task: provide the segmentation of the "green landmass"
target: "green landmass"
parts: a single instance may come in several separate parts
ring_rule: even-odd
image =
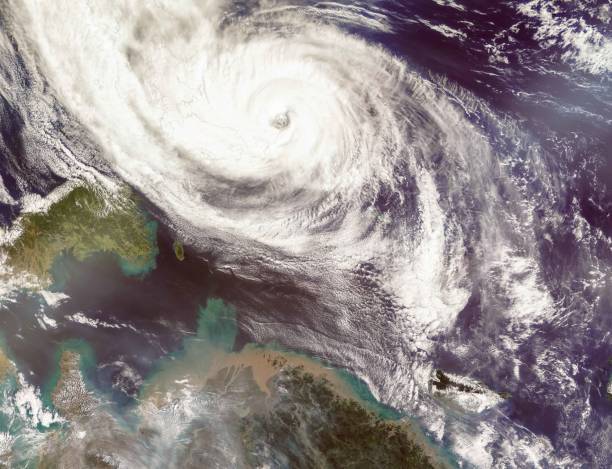
[[[77,351],[66,350],[62,353],[59,363],[59,378],[53,391],[52,400],[55,408],[60,412],[62,416],[70,418],[73,421],[84,416],[91,414],[96,404],[93,394],[86,389],[80,368],[81,356]]]
[[[423,469],[446,467],[424,442],[419,439],[406,421],[386,418],[376,411],[371,411],[359,395],[353,398],[341,393],[335,382],[319,373],[324,369],[316,364],[296,366],[295,354],[269,353],[267,357],[273,368],[267,375],[255,350],[232,351],[237,331],[236,310],[219,299],[209,299],[205,308],[201,308],[197,335],[186,339],[183,351],[163,360],[167,364],[149,376],[149,392],[141,394],[135,406],[125,409],[125,416],[120,416],[96,386],[88,381],[87,374],[98,366],[93,351],[84,340],[71,340],[61,343],[55,353],[56,369],[42,393],[44,407],[55,409],[64,420],[43,429],[35,438],[23,437],[5,458],[10,467],[69,468],[134,467],[177,467],[181,468],[222,467],[253,468],[257,467],[328,468],[400,468]],[[13,435],[25,435],[21,428],[9,427]],[[266,390],[257,381],[263,372],[266,379]],[[187,411],[175,412],[184,405]]]
[[[97,365],[96,359],[94,351],[86,341],[81,339],[70,339],[60,343],[54,352],[56,366],[51,376],[46,384],[42,386],[41,399],[44,405],[49,408],[54,407],[58,410],[56,395],[59,389],[63,389],[69,380],[66,379],[67,373],[78,373],[82,379],[91,378],[91,370],[95,369]]]
[[[176,240],[175,240],[173,244],[173,249],[176,257],[179,261],[183,261],[185,258],[184,246],[183,245],[180,241]]]
[[[239,425],[247,463],[250,467],[351,468],[390,467],[396,468],[427,469],[441,466],[438,461],[434,464],[424,450],[422,442],[417,441],[407,422],[399,421],[400,415],[381,405],[370,405],[374,399],[365,385],[354,378],[349,380],[349,372],[336,371],[356,395],[357,399],[343,397],[325,376],[312,373],[300,365],[292,365],[282,354],[275,358],[276,373],[268,385],[273,394],[258,411],[253,408],[249,414],[241,419]],[[207,342],[231,354],[237,331],[236,310],[219,299],[210,299],[205,308],[200,309],[197,338],[198,343]]]
[[[267,413],[253,414],[243,418],[241,432],[250,465],[254,467],[265,467],[270,461],[271,454],[282,467],[316,468],[360,468],[385,467],[418,469],[434,467],[421,447],[414,442],[409,432],[403,424],[384,420],[354,400],[340,397],[325,378],[315,376],[298,367],[289,367],[282,370],[274,381],[276,399]]]
[[[436,372],[436,380],[431,381],[434,386],[439,390],[445,390],[450,388],[454,388],[462,392],[471,393],[482,394],[483,390],[468,385],[463,383],[456,382],[446,375],[443,371],[438,369]]]
[[[0,382],[4,381],[7,376],[14,371],[13,365],[5,353],[1,348],[0,350]]]
[[[156,234],[156,223],[148,218],[146,214],[138,205],[133,195],[126,191],[118,197],[114,196],[110,204],[104,193],[91,187],[77,187],[65,197],[50,207],[46,213],[25,214],[21,220],[23,231],[19,238],[11,245],[5,248],[8,264],[18,271],[30,272],[45,283],[51,283],[51,269],[54,261],[60,254],[68,252],[83,261],[93,253],[104,252],[112,253],[116,255],[124,272],[131,275],[145,273],[154,267],[157,253]]]

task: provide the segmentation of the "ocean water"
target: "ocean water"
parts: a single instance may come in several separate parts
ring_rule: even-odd
[[[255,342],[295,350],[349,372],[364,384],[377,402],[418,419],[432,439],[448,448],[463,464],[479,467],[609,467],[611,412],[607,389],[610,376],[612,312],[612,146],[611,25],[609,2],[594,0],[457,1],[439,0],[307,2],[163,2],[159,5],[79,2],[55,4],[5,1],[0,16],[1,152],[0,217],[7,230],[22,211],[41,209],[67,180],[110,185],[127,182],[145,198],[160,227],[160,249],[155,270],[144,276],[125,276],[114,258],[99,256],[79,265],[67,257],[56,266],[56,279],[70,297],[53,308],[7,280],[8,305],[0,319],[10,349],[33,383],[44,384],[54,366],[48,352],[74,336],[88,341],[103,366],[95,377],[129,402],[154,362],[181,347],[183,337],[197,334],[198,309],[211,296],[229,301],[236,309],[236,349]],[[434,393],[431,383],[436,368],[485,387],[481,396]],[[176,237],[186,246],[186,261],[178,262],[170,246]]]

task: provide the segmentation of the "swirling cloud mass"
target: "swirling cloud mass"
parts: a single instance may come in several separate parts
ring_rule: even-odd
[[[573,464],[572,455],[556,456],[551,441],[507,420],[496,408],[500,398],[488,389],[473,402],[445,403],[431,397],[431,376],[446,345],[458,359],[472,360],[485,347],[488,361],[500,361],[488,384],[504,377],[519,386],[525,349],[543,324],[551,324],[567,314],[541,277],[540,219],[553,215],[559,186],[543,148],[520,124],[491,110],[487,103],[438,75],[427,73],[369,38],[367,34],[392,33],[395,25],[377,6],[303,5],[272,1],[246,3],[240,8],[226,1],[28,1],[10,2],[11,28],[25,58],[39,74],[32,79],[41,97],[49,91],[97,149],[95,162],[74,147],[62,153],[84,167],[78,174],[115,174],[146,196],[184,240],[214,257],[217,267],[264,286],[281,278],[297,291],[296,305],[275,303],[264,312],[244,306],[243,329],[256,340],[274,340],[328,359],[357,373],[382,401],[420,417],[427,431],[471,464],[489,466],[529,459],[531,464]],[[492,336],[475,344],[458,332],[475,298],[483,314],[478,323]],[[546,376],[554,361],[572,367],[561,351],[543,366],[541,382],[569,379],[569,374]],[[31,104],[30,120],[42,119],[54,104]],[[455,418],[447,409],[459,405],[471,410],[468,419]],[[557,389],[573,400],[572,390]]]

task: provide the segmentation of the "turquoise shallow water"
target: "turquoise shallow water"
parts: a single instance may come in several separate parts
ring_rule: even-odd
[[[51,376],[42,388],[41,393],[41,398],[44,405],[49,408],[53,408],[52,395],[60,378],[61,369],[60,368],[60,361],[63,353],[67,351],[74,352],[78,354],[80,358],[80,371],[87,387],[90,389],[94,389],[93,378],[98,365],[94,351],[90,344],[82,339],[69,339],[59,344],[54,353],[54,358],[55,368]]]
[[[194,276],[189,264],[194,258],[179,262],[166,241],[154,254],[146,267],[137,269],[108,253],[96,254],[81,262],[68,253],[62,253],[53,264],[53,290],[69,293],[70,299],[56,307],[48,307],[41,298],[22,304],[29,310],[18,313],[23,322],[29,316],[32,323],[26,330],[36,330],[36,337],[25,339],[31,343],[38,343],[38,354],[43,353],[48,367],[39,368],[35,376],[42,377],[40,400],[49,413],[54,411],[52,396],[60,375],[60,359],[64,351],[78,352],[81,358],[79,366],[86,386],[104,405],[100,410],[111,417],[118,427],[136,436],[143,422],[139,413],[139,394],[127,400],[117,392],[113,383],[114,375],[102,375],[101,370],[112,361],[121,361],[141,371],[143,387],[156,380],[160,373],[168,372],[171,377],[179,366],[180,372],[205,374],[213,358],[221,359],[234,353],[238,330],[238,315],[236,309],[228,302],[205,293],[205,278]],[[405,416],[375,399],[365,383],[349,372],[274,343],[248,346],[289,356],[308,358],[337,376],[367,408],[385,420],[399,420]],[[8,418],[3,422],[0,415],[0,427],[24,440],[24,454],[34,451],[49,432],[68,430],[61,422],[47,427],[28,428],[27,420],[7,428]],[[34,318],[36,311],[41,311],[58,322],[58,326],[47,330],[40,329]],[[79,313],[91,320],[94,325],[62,320],[63,315],[73,315]],[[39,363],[41,356],[28,349],[26,357],[21,356],[17,363]],[[156,342],[165,334],[176,335],[176,345],[168,347]],[[148,225],[152,236],[158,236],[158,225],[153,223]],[[6,393],[16,392],[16,383],[7,382]],[[164,349],[163,353],[150,354],[150,349]],[[22,330],[25,324],[17,323],[17,330]],[[162,324],[164,329],[150,329]],[[111,329],[100,322],[114,325]],[[194,324],[186,328],[186,320]],[[27,439],[22,438],[26,431],[29,435]]]
[[[209,299],[205,307],[200,307],[198,323],[197,338],[205,341],[209,343],[213,346],[228,353],[233,350],[234,345],[237,333],[236,310],[230,305],[225,304],[221,299]]]
[[[234,308],[224,303],[221,299],[210,298],[205,306],[199,308],[196,335],[185,339],[187,342],[195,340],[204,343],[213,348],[228,353],[232,351],[237,334],[236,312]],[[335,368],[314,358],[327,368],[333,368],[336,374],[369,409],[384,419],[391,420],[398,420],[404,417],[400,412],[377,401],[363,381],[348,371],[343,369]],[[145,277],[156,269],[159,252],[159,246],[157,242],[158,232],[158,223],[151,219],[147,224],[147,229],[155,245],[155,249],[146,265],[138,265],[113,255],[123,274],[129,277]],[[82,353],[82,370],[86,376],[91,376],[96,367],[95,354],[92,347],[83,339],[72,339],[62,343],[56,352],[56,363],[64,350],[73,350]],[[65,267],[74,260],[69,253],[62,253],[54,262],[52,272],[53,283],[52,290],[57,291],[62,291],[70,275],[75,273]],[[44,389],[43,395],[46,404],[50,405],[50,394],[58,378],[59,366],[56,366],[57,370]],[[276,344],[262,344],[261,347],[284,353],[295,353]],[[153,364],[151,374],[155,375],[155,370],[168,365],[166,361]],[[168,357],[172,359],[183,355],[184,347],[172,353]]]
[[[153,220],[149,220],[146,224],[146,228],[149,240],[154,248],[150,254],[148,261],[142,265],[136,264],[119,256],[117,258],[120,267],[124,274],[130,276],[145,276],[156,268],[156,260],[159,253],[159,247],[157,243],[157,237],[158,223]]]
[[[186,336],[180,349],[161,358],[152,369],[145,382],[155,382],[159,373],[170,372],[170,377],[175,376],[174,371],[179,366],[179,372],[184,372],[184,364],[193,365],[194,359],[198,360],[198,369],[192,370],[196,373],[207,368],[207,358],[215,357],[220,360],[233,354],[237,331],[236,311],[232,306],[217,298],[210,298],[205,305],[198,308],[198,326],[195,334]],[[56,346],[53,353],[54,370],[42,387],[41,400],[43,405],[50,413],[54,409],[52,395],[60,377],[60,360],[64,351],[78,352],[80,359],[79,367],[86,386],[104,404],[98,409],[114,421],[117,429],[130,435],[139,435],[143,422],[138,403],[131,406],[119,408],[112,405],[110,401],[112,397],[108,389],[101,388],[94,378],[100,364],[93,348],[84,338],[60,341]],[[36,461],[38,448],[42,446],[46,436],[61,431],[67,438],[71,431],[65,423],[54,423],[46,428],[39,425],[36,429],[29,428],[27,420],[19,420],[0,414],[0,429],[20,439],[21,448],[24,464]],[[318,360],[312,360],[320,364],[322,368],[331,369],[354,393],[355,397],[383,419],[396,420],[403,417],[400,413],[377,402],[364,383],[347,371],[330,367]],[[307,356],[273,345],[258,345],[263,350],[274,351],[287,356]],[[14,379],[5,381],[0,390],[5,393],[16,393],[18,386]],[[206,415],[199,416],[195,415],[196,419],[207,419]]]
[[[148,259],[143,263],[136,263],[115,254],[112,255],[122,271],[126,276],[133,277],[143,277],[151,273],[157,266],[157,258],[160,252],[158,242],[158,230],[159,224],[154,220],[149,220],[146,224],[147,234],[151,243],[154,247],[150,253]],[[54,259],[51,269],[51,273],[52,283],[49,289],[55,292],[62,292],[64,289],[71,273],[67,271],[67,265],[73,257],[70,252],[64,251]],[[102,255],[105,253],[101,251],[92,255],[91,257]]]

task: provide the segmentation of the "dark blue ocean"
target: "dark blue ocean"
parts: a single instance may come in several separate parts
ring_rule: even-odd
[[[458,188],[450,168],[451,153],[440,150],[428,160],[441,198],[449,198],[447,209],[462,207],[456,216],[466,237],[465,266],[470,296],[445,333],[432,334],[433,347],[426,359],[432,368],[476,381],[503,397],[501,403],[474,412],[442,399],[441,416],[407,398],[384,392],[387,381],[373,376],[370,383],[384,402],[418,418],[425,432],[465,467],[612,467],[612,406],[612,140],[612,8],[606,0],[543,0],[519,1],[405,0],[361,2],[290,2],[297,8],[316,8],[324,22],[335,23],[343,31],[389,52],[431,83],[436,93],[461,111],[463,117],[487,141],[512,187],[500,183],[494,194],[510,206],[525,203],[527,236],[504,230],[507,212],[491,215],[505,235],[534,260],[527,268],[512,270],[494,263],[483,270],[488,254],[482,250],[486,222],[470,215],[487,209],[466,187]],[[421,354],[388,333],[400,316],[399,300],[383,288],[383,267],[370,260],[358,261],[350,281],[376,293],[373,301],[356,302],[368,310],[362,323],[355,319],[339,325],[334,304],[315,287],[307,272],[314,263],[293,270],[295,278],[264,263],[278,252],[259,251],[251,257],[238,250],[231,263],[224,260],[222,242],[207,249],[195,248],[188,263],[179,267],[167,249],[158,260],[158,269],[144,280],[123,277],[112,259],[102,256],[81,265],[68,256],[61,268],[74,272],[65,292],[72,298],[59,308],[62,316],[81,312],[93,319],[133,324],[117,334],[68,323],[50,332],[38,328],[34,314],[39,306],[35,297],[23,292],[0,312],[0,329],[34,384],[41,387],[49,379],[52,356],[44,353],[62,340],[78,337],[89,342],[104,363],[126,362],[144,376],[156,360],[179,347],[182,339],[196,330],[196,307],[211,294],[237,305],[239,332],[236,348],[253,341],[274,342],[322,358],[367,379],[368,365],[349,363],[335,341],[384,356],[390,376],[398,376],[396,356],[422,358]],[[67,112],[59,99],[45,101],[48,125],[39,126],[36,99],[53,95],[52,86],[32,63],[12,25],[13,17],[0,0],[0,225],[7,233],[34,193],[42,198],[67,181],[92,171],[117,177],[95,137],[82,130],[78,115]],[[395,204],[416,199],[414,185],[408,180],[398,194],[380,189],[371,205],[394,220],[407,214]],[[224,19],[228,24],[248,20],[267,2],[232,2]],[[548,297],[551,311],[533,320],[534,296],[514,285],[528,285],[530,278]],[[175,226],[165,218],[167,212],[152,203],[146,208],[164,224],[159,241],[169,248]],[[353,324],[369,324],[380,319],[380,342],[349,332]],[[385,27],[370,28],[331,12],[344,8]],[[100,387],[111,387],[118,371],[109,366],[92,378]],[[122,406],[137,394],[138,383],[130,382],[113,395]],[[479,441],[485,458],[465,446],[470,440]],[[256,181],[230,193],[238,197],[244,191],[259,190]],[[425,120],[414,110],[415,127]],[[380,349],[394,347],[388,356]],[[66,155],[76,155],[78,166]],[[240,265],[249,273],[242,278]],[[326,277],[319,270],[315,279]]]

